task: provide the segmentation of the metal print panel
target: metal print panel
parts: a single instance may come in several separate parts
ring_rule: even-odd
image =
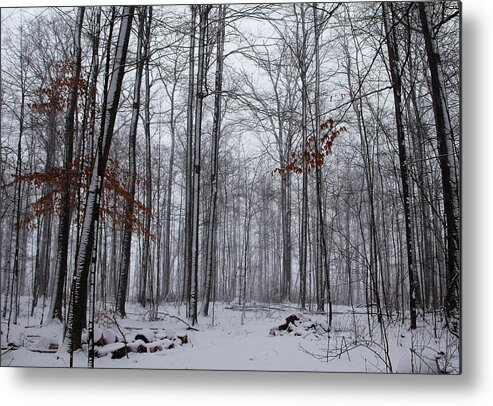
[[[1,179],[0,196],[1,366],[355,372],[382,373],[460,374],[461,295],[460,282],[460,2],[444,2],[400,2],[154,5],[83,7],[3,8],[1,22]]]

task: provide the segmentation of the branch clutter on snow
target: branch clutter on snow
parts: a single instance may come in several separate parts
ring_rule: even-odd
[[[276,327],[271,328],[269,334],[275,336],[290,334],[296,336],[301,336],[304,338],[312,334],[316,336],[327,334],[330,330],[328,323],[324,322],[318,322],[311,319],[307,316],[300,313],[292,314],[286,318],[284,323]]]

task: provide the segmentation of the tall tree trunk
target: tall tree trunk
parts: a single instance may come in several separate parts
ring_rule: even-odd
[[[11,323],[17,324],[19,312],[19,282],[21,254],[21,224],[22,182],[20,178],[23,166],[22,151],[23,138],[25,134],[26,104],[27,91],[26,82],[28,65],[28,60],[25,58],[24,37],[23,29],[21,27],[20,38],[19,71],[20,71],[20,102],[18,118],[18,126],[17,157],[15,172],[16,183],[15,184],[14,199],[12,221],[12,229],[14,232],[14,252],[11,278],[8,278],[4,305],[3,316],[5,319],[8,306],[9,312],[6,338],[9,339],[10,327]],[[9,254],[9,270],[11,264]]]
[[[38,295],[42,293],[44,298],[43,303],[49,294],[48,287],[50,284],[51,255],[52,239],[53,215],[51,212],[54,202],[51,195],[53,191],[53,186],[49,184],[44,184],[42,190],[42,196],[50,196],[45,204],[43,209],[46,214],[42,217],[41,224],[41,239],[38,243],[37,252],[38,261],[36,261],[35,278],[35,287],[36,293],[33,299],[33,312],[35,303],[37,303]],[[47,131],[48,135],[46,143],[46,153],[45,174],[53,170],[55,162],[57,131],[56,120],[57,113],[56,109],[52,107],[48,113],[48,126]]]
[[[421,257],[422,281],[423,288],[422,299],[423,309],[426,310],[433,306],[433,298],[435,290],[433,246],[432,229],[432,219],[435,214],[432,211],[429,204],[430,198],[428,194],[431,190],[429,175],[429,168],[426,162],[426,152],[425,148],[426,140],[426,131],[421,117],[416,89],[416,85],[412,85],[410,92],[410,97],[409,116],[414,118],[411,125],[414,130],[414,148],[416,152],[417,168],[417,177],[420,183],[419,190],[419,198],[421,229],[420,233],[421,237],[421,248],[423,252]],[[413,81],[414,74],[413,58],[409,58],[409,68],[410,80]],[[412,29],[409,26],[408,30]]]
[[[291,226],[290,197],[290,191],[291,173],[288,170],[281,175],[281,191],[280,196],[281,218],[282,240],[282,267],[281,282],[280,301],[290,301],[291,283]],[[283,157],[280,164],[284,167],[289,163]]]
[[[20,264],[21,226],[20,228],[21,216],[22,188],[22,183],[19,178],[22,171],[22,144],[25,126],[25,103],[26,95],[24,87],[21,90],[21,102],[19,118],[19,137],[17,145],[17,156],[16,173],[17,180],[15,189],[14,220],[13,226],[15,229],[14,254],[12,272],[12,277],[10,287],[10,294],[7,295],[10,299],[8,323],[8,330],[9,332],[11,322],[17,325],[19,309],[18,307],[19,295],[19,282]]]
[[[129,195],[124,208],[125,215],[124,230],[122,242],[122,252],[123,256],[120,265],[118,287],[116,301],[116,311],[121,317],[125,317],[126,313],[125,308],[128,286],[128,280],[130,269],[131,247],[132,241],[134,210],[135,202],[136,180],[137,173],[136,166],[136,141],[140,107],[140,98],[144,60],[142,54],[142,48],[145,25],[145,7],[138,9],[139,19],[139,24],[137,50],[137,64],[136,68],[131,121],[130,125],[129,144],[129,169],[130,177],[128,187]]]
[[[438,145],[439,160],[441,169],[444,209],[446,221],[447,256],[446,293],[444,306],[447,323],[451,332],[458,334],[459,330],[460,316],[460,213],[459,187],[457,183],[458,173],[454,156],[454,136],[448,113],[441,60],[436,41],[432,34],[432,26],[426,4],[419,3],[419,13],[425,41],[429,69],[431,76],[431,92]]]
[[[174,76],[175,81],[172,86],[172,90],[168,95],[170,99],[170,134],[171,138],[170,155],[168,167],[168,177],[166,189],[166,203],[164,225],[164,244],[163,249],[164,253],[162,287],[161,296],[166,300],[169,295],[172,269],[171,262],[171,216],[173,197],[174,166],[175,156],[176,134],[175,95],[176,87],[178,83],[178,78]],[[176,76],[177,63],[179,62],[175,60],[175,74]]]
[[[75,50],[74,65],[75,69],[73,79],[73,85],[70,92],[69,101],[69,107],[66,115],[65,128],[65,171],[64,188],[61,198],[61,211],[59,217],[58,242],[58,251],[56,265],[56,278],[50,314],[51,318],[62,320],[63,316],[62,309],[65,286],[65,282],[67,275],[67,266],[69,242],[70,236],[71,184],[72,180],[70,176],[72,172],[73,156],[73,149],[75,126],[75,119],[78,100],[82,53],[81,40],[85,7],[79,7],[77,15],[77,23],[74,41],[74,52]]]
[[[213,279],[216,273],[216,244],[217,222],[217,201],[218,189],[217,185],[218,179],[219,142],[220,138],[221,120],[222,77],[223,73],[223,59],[225,28],[225,21],[226,5],[220,5],[218,11],[218,16],[219,20],[218,24],[217,43],[217,55],[215,85],[215,96],[212,139],[212,161],[211,165],[212,169],[210,191],[210,205],[208,227],[209,225],[207,244],[207,256],[208,260],[206,264],[206,278],[204,290],[204,299],[201,312],[204,316],[208,315],[211,296]]]
[[[328,306],[329,324],[332,325],[332,302],[330,280],[330,271],[327,258],[327,245],[325,229],[325,221],[323,207],[322,172],[322,168],[316,165],[316,174],[315,172],[316,184],[317,220],[319,234],[317,238],[319,245],[318,249],[320,257],[319,260],[319,269],[316,269],[318,281],[317,285],[319,290],[318,297],[317,310],[324,311],[324,305],[325,287],[327,288],[328,300]],[[316,4],[313,4],[315,40],[315,133],[315,150],[319,150],[321,119],[320,106],[320,54],[319,50],[320,34],[321,36]],[[325,285],[323,282],[325,274]]]
[[[36,292],[33,298],[33,312],[40,294],[46,299],[49,294],[50,271],[51,265],[51,257],[50,253],[51,249],[52,241],[53,215],[49,212],[48,207],[53,207],[53,202],[51,198],[46,207],[48,212],[48,213],[41,218],[40,223],[39,239],[37,243],[37,258],[35,268],[35,284],[34,288]],[[45,196],[52,191],[52,187],[48,185],[44,185],[42,195]],[[51,162],[49,167],[52,167],[52,160],[51,158],[46,161]],[[45,168],[48,169],[48,164]]]
[[[395,113],[398,148],[402,194],[402,202],[404,210],[405,226],[407,261],[409,283],[410,329],[416,329],[416,296],[417,286],[416,263],[412,230],[412,225],[410,201],[411,197],[410,193],[408,160],[406,150],[406,146],[401,104],[402,90],[402,78],[399,63],[399,58],[395,28],[395,24],[392,23],[394,15],[392,3],[389,5],[382,3],[383,16],[386,33],[388,34],[387,45],[394,100]],[[390,6],[390,10],[386,9]]]
[[[98,109],[97,104],[97,92],[98,78],[100,71],[99,52],[101,32],[101,18],[102,12],[101,8],[96,8],[92,14],[92,48],[90,82],[88,86],[90,90],[84,108],[84,114],[83,121],[77,147],[78,173],[77,183],[82,184],[84,177],[85,169],[88,165],[93,164],[95,147],[94,148],[96,131]],[[109,21],[108,38],[106,42],[107,55],[104,79],[103,102],[107,97],[107,92],[111,66],[110,61],[111,42],[113,38],[113,31],[116,19],[116,8],[112,6]],[[83,210],[83,198],[81,188],[77,188],[76,198],[77,202],[76,211],[77,215],[76,222],[75,260],[79,252],[82,228]],[[70,295],[69,301],[70,305],[65,307],[64,319],[68,321],[68,312],[70,309],[72,298]],[[84,320],[80,323],[85,324],[85,314],[83,314]],[[72,274],[72,287],[75,274]],[[81,298],[82,302],[87,299]],[[85,291],[81,294],[85,295]]]
[[[100,201],[105,172],[112,140],[114,126],[118,109],[129,41],[134,11],[134,6],[127,6],[123,8],[123,12],[109,88],[107,101],[103,107],[103,117],[94,166],[91,174],[84,215],[80,244],[76,261],[71,297],[71,304],[68,317],[67,329],[64,340],[64,344],[71,354],[81,347],[81,336],[87,308],[87,287],[88,275],[96,233],[96,223],[99,217]]]
[[[186,170],[185,217],[185,228],[184,233],[185,237],[184,260],[184,268],[183,299],[187,302],[186,312],[188,317],[190,317],[190,305],[189,307],[191,292],[192,264],[192,257],[193,235],[192,233],[193,223],[193,153],[194,110],[195,100],[195,41],[196,29],[197,5],[191,5],[191,24],[190,35],[189,58],[189,76],[188,91],[187,114],[187,132],[186,155],[186,162],[185,166]]]
[[[145,232],[142,253],[142,261],[140,277],[138,301],[142,306],[146,305],[147,299],[153,300],[153,274],[151,264],[150,239],[151,216],[152,206],[152,182],[151,159],[151,142],[150,119],[150,76],[149,67],[150,27],[152,19],[152,6],[146,8],[148,15],[146,23],[144,50],[143,60],[144,60],[145,91],[144,114],[144,123],[146,159],[145,170],[146,175],[145,188],[145,204],[147,212],[145,216],[144,226]],[[149,280],[149,288],[147,284]]]
[[[208,23],[208,17],[211,7],[210,5],[202,5],[199,10],[200,21],[199,24],[198,59],[196,89],[195,119],[194,138],[193,181],[193,224],[192,231],[193,235],[192,248],[192,270],[190,290],[189,315],[192,325],[197,323],[198,301],[198,285],[199,253],[200,249],[199,244],[200,199],[201,150],[202,119],[205,77],[206,73],[205,58],[205,50],[206,34]]]
[[[363,111],[363,98],[358,98],[351,101],[357,120],[357,124],[360,136],[361,154],[364,164],[363,168],[364,172],[364,178],[368,200],[368,207],[369,237],[363,236],[363,244],[369,239],[369,260],[367,255],[365,256],[367,272],[366,299],[368,313],[373,313],[373,304],[376,305],[377,316],[379,324],[383,322],[382,311],[378,278],[379,271],[378,250],[378,236],[376,222],[375,205],[375,185],[374,162],[367,125]],[[353,85],[351,77],[352,61],[347,46],[345,50],[347,61],[347,75],[349,88],[352,95],[356,94]],[[362,86],[362,82],[358,60],[356,56],[355,61],[359,90]],[[353,37],[355,42],[357,40],[353,29]],[[356,48],[359,49],[359,43]]]
[[[308,217],[308,163],[305,155],[303,162],[302,185],[302,197],[301,218],[300,217],[301,226],[299,269],[300,281],[300,305],[303,310],[306,306],[307,260]],[[303,154],[306,154],[307,148],[307,122],[308,94],[306,72],[307,74],[306,35],[307,37],[305,22],[305,5],[301,4],[302,43],[298,62],[300,66],[300,72],[302,99],[301,125],[302,139],[302,148]]]

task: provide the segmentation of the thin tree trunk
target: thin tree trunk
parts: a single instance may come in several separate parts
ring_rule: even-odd
[[[198,49],[198,59],[196,89],[195,121],[194,136],[193,183],[193,225],[192,230],[193,236],[192,243],[192,270],[190,290],[189,317],[193,325],[197,323],[198,301],[198,285],[199,253],[200,249],[199,244],[200,238],[199,234],[200,208],[200,184],[201,162],[201,148],[202,120],[204,92],[204,86],[206,69],[205,62],[205,51],[206,33],[208,22],[208,16],[211,6],[209,5],[200,6],[199,16],[200,14]]]
[[[146,174],[145,189],[145,203],[147,212],[145,216],[145,220],[144,224],[145,232],[143,246],[142,264],[140,275],[139,291],[138,302],[144,307],[148,299],[153,300],[153,274],[151,266],[150,237],[152,202],[152,182],[151,159],[151,142],[150,119],[150,77],[149,66],[150,28],[152,20],[152,6],[146,8],[148,15],[146,23],[144,50],[143,60],[144,64],[145,88],[144,117],[144,122],[146,161],[145,170]],[[146,283],[150,281],[149,289]]]
[[[138,12],[139,16],[139,25],[137,49],[137,62],[134,87],[132,115],[130,124],[129,145],[129,171],[130,177],[128,186],[129,196],[125,203],[125,215],[124,230],[122,242],[122,252],[123,256],[120,263],[119,278],[116,302],[116,311],[121,317],[125,317],[126,313],[125,307],[128,287],[128,280],[130,269],[131,246],[132,242],[133,224],[135,200],[136,180],[137,173],[136,168],[136,142],[138,122],[139,120],[141,87],[144,62],[142,55],[142,45],[144,33],[145,21],[145,7],[141,7]]]
[[[308,226],[308,163],[305,155],[303,162],[302,187],[302,198],[301,217],[300,219],[301,225],[299,271],[300,277],[300,305],[303,310],[306,305],[307,261],[307,248]],[[302,100],[302,116],[301,121],[302,143],[302,148],[303,154],[307,154],[307,115],[308,103],[306,69],[307,60],[306,51],[306,38],[305,11],[304,4],[301,4],[302,37],[301,50],[301,56],[299,61],[300,69]]]
[[[15,191],[14,217],[15,221],[13,227],[15,228],[14,253],[12,273],[12,281],[10,287],[10,310],[8,320],[8,332],[10,329],[10,324],[17,324],[18,314],[19,287],[20,259],[20,234],[21,228],[20,224],[21,220],[22,184],[21,180],[19,178],[22,171],[22,143],[25,125],[24,121],[25,115],[25,99],[26,97],[24,87],[21,91],[21,104],[19,118],[19,137],[17,147],[17,156],[16,175],[17,179]]]
[[[211,295],[213,278],[216,273],[216,257],[215,253],[216,247],[217,219],[217,201],[218,189],[217,184],[218,180],[219,156],[219,146],[221,123],[221,109],[222,87],[224,39],[225,31],[225,20],[226,6],[220,5],[218,11],[219,17],[217,40],[217,57],[215,87],[215,97],[212,140],[212,169],[210,191],[210,198],[209,225],[207,245],[207,256],[208,260],[206,266],[206,278],[204,292],[204,299],[202,307],[202,314],[206,317],[208,314]]]
[[[328,305],[329,325],[332,325],[332,302],[330,280],[330,271],[327,258],[327,246],[325,230],[325,222],[323,209],[322,172],[321,168],[317,163],[316,168],[316,190],[317,212],[317,218],[319,237],[318,235],[320,258],[320,269],[317,268],[319,293],[318,292],[319,299],[317,306],[319,311],[324,311],[324,291],[326,286],[328,297]],[[321,115],[320,110],[320,59],[319,52],[320,30],[317,12],[317,6],[313,5],[315,36],[315,82],[315,149],[318,151],[320,139]],[[323,285],[324,274],[325,276],[325,286]]]
[[[170,121],[170,131],[171,139],[170,156],[168,168],[168,179],[166,193],[167,198],[166,201],[166,207],[164,225],[164,255],[163,268],[164,272],[163,279],[163,284],[162,297],[166,300],[170,291],[171,269],[171,215],[173,196],[174,163],[175,157],[175,153],[176,135],[174,105],[175,102],[174,97],[176,82],[173,86],[171,102]]]
[[[186,316],[190,318],[191,281],[192,275],[192,258],[193,236],[192,232],[193,224],[193,169],[193,158],[194,154],[193,147],[194,116],[195,94],[195,41],[196,29],[197,5],[191,5],[191,21],[190,38],[189,61],[189,76],[188,91],[187,114],[187,133],[186,156],[186,162],[185,166],[186,170],[185,217],[185,228],[184,233],[185,237],[184,260],[184,277],[183,298],[187,304]]]

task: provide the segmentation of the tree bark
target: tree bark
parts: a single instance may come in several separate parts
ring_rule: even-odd
[[[193,236],[192,232],[193,224],[193,159],[194,153],[193,148],[194,116],[195,94],[195,42],[196,28],[197,6],[191,4],[191,23],[189,53],[189,76],[188,91],[187,114],[187,132],[186,155],[186,161],[185,166],[186,170],[185,201],[185,228],[184,233],[185,237],[184,260],[184,279],[183,298],[187,304],[186,309],[187,317],[190,318],[190,307],[192,268],[192,256]]]
[[[69,108],[66,115],[65,130],[65,183],[61,198],[61,212],[59,216],[58,245],[58,252],[56,264],[56,275],[55,288],[52,299],[52,307],[50,313],[52,319],[58,318],[61,321],[63,317],[62,309],[65,286],[65,282],[67,275],[67,264],[70,233],[71,187],[71,182],[70,173],[72,172],[73,154],[73,147],[75,127],[75,118],[78,100],[82,53],[81,40],[85,7],[79,7],[77,17],[77,23],[74,41],[75,56],[74,61],[75,70],[73,79],[74,83],[70,93]]]
[[[206,277],[204,289],[204,299],[201,312],[204,316],[208,315],[211,297],[213,280],[217,272],[216,265],[216,244],[217,222],[217,201],[218,189],[217,184],[218,180],[219,158],[219,145],[221,125],[221,109],[222,89],[223,59],[225,28],[225,20],[226,6],[220,4],[218,11],[219,17],[217,39],[217,55],[215,85],[215,95],[213,125],[212,136],[212,168],[210,190],[210,205],[208,227],[207,252]]]
[[[141,89],[144,61],[142,49],[145,24],[145,6],[138,11],[139,17],[139,23],[137,49],[135,80],[133,97],[132,114],[130,125],[129,144],[129,171],[130,177],[128,185],[129,196],[125,204],[125,209],[124,229],[122,241],[122,252],[123,256],[120,263],[119,278],[116,302],[116,312],[122,317],[126,316],[125,306],[126,302],[130,264],[134,212],[137,170],[136,169],[136,140],[140,109]]]
[[[328,300],[328,305],[329,325],[332,325],[332,302],[330,280],[330,271],[327,258],[327,244],[325,230],[325,221],[323,207],[322,172],[322,168],[316,165],[316,171],[315,175],[316,181],[317,221],[318,225],[318,249],[320,258],[318,262],[317,277],[318,295],[317,310],[324,311],[325,288],[327,288]],[[320,105],[320,54],[319,50],[320,34],[320,30],[316,4],[313,6],[314,20],[315,44],[315,139],[315,150],[319,150],[321,120]],[[325,277],[325,285],[324,282],[324,275]]]
[[[123,78],[134,10],[134,6],[127,6],[123,8],[123,13],[112,72],[109,87],[107,103],[104,107],[102,124],[94,166],[91,174],[84,215],[80,244],[76,261],[71,297],[71,304],[68,317],[67,329],[63,343],[71,354],[81,347],[81,336],[87,308],[87,285],[89,268],[91,263],[96,229],[96,223],[99,217],[100,201],[105,172],[108,159],[119,102]]]
[[[451,332],[458,334],[459,330],[460,316],[460,213],[459,187],[457,183],[458,175],[454,154],[454,136],[448,113],[445,89],[440,56],[436,42],[432,34],[432,27],[426,4],[419,2],[419,12],[425,43],[431,77],[431,92],[438,146],[439,159],[441,171],[444,207],[446,222],[447,255],[446,292],[444,307],[447,323]]]
[[[145,215],[144,228],[144,240],[142,250],[142,263],[140,273],[140,277],[138,301],[142,306],[146,305],[147,300],[153,301],[153,276],[151,260],[150,244],[152,201],[152,182],[151,159],[151,141],[150,118],[150,90],[151,92],[149,65],[150,41],[150,28],[152,20],[152,6],[146,7],[147,13],[147,20],[145,23],[145,36],[143,61],[144,61],[145,90],[144,115],[145,149],[146,153],[145,170],[146,175],[145,188],[145,204],[147,212]],[[148,288],[148,281],[150,282]]]
[[[303,310],[306,306],[307,260],[308,215],[308,163],[305,155],[303,162],[302,185],[302,199],[301,216],[300,220],[301,224],[299,269],[300,281],[300,305]],[[302,28],[301,48],[299,58],[301,86],[302,110],[301,124],[302,140],[302,148],[303,154],[307,154],[307,116],[308,102],[306,70],[307,59],[306,48],[305,5],[301,3],[301,20]]]
[[[402,191],[402,202],[404,211],[405,225],[406,244],[409,285],[410,329],[416,329],[416,296],[417,286],[416,263],[413,237],[412,232],[412,224],[410,200],[410,184],[408,162],[402,113],[402,78],[400,68],[395,26],[392,22],[393,18],[393,5],[389,4],[390,10],[387,10],[387,4],[382,3],[383,17],[386,31],[388,35],[387,46],[394,101],[396,126],[400,172]]]
[[[209,5],[200,6],[199,13],[200,20],[199,24],[198,57],[196,91],[195,118],[194,137],[193,182],[193,224],[192,231],[193,235],[192,244],[192,270],[190,290],[189,317],[193,325],[197,323],[198,301],[198,280],[200,241],[199,235],[200,207],[201,147],[202,125],[203,101],[205,96],[204,91],[204,86],[206,70],[205,61],[205,54],[206,32],[208,24],[208,15],[212,6]]]

